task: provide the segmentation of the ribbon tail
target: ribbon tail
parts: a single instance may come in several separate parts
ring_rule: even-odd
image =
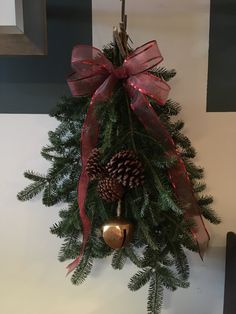
[[[83,230],[83,235],[81,248],[78,257],[71,263],[66,267],[68,271],[67,272],[67,276],[78,266],[83,256],[85,249],[86,245],[88,241],[91,228],[91,223],[86,213],[85,202],[86,197],[87,193],[88,184],[89,180],[88,180],[85,168],[84,166],[84,170],[81,175],[80,178],[78,185],[78,202],[80,210],[80,213],[79,213],[82,224]]]
[[[84,253],[86,245],[88,241],[91,228],[91,224],[89,219],[86,213],[85,203],[87,194],[87,190],[89,182],[89,178],[86,171],[86,167],[88,158],[92,150],[96,147],[98,139],[99,129],[98,120],[97,122],[95,111],[95,101],[94,96],[90,103],[86,117],[84,123],[82,127],[81,138],[81,150],[82,172],[80,176],[77,189],[78,193],[78,199],[79,213],[82,224],[83,230],[83,234],[82,245],[78,256],[72,263],[67,266],[68,271],[67,275],[75,269],[79,264]]]
[[[99,124],[96,117],[95,107],[98,102],[106,101],[110,96],[117,81],[117,79],[111,74],[95,92],[91,100],[85,120],[82,128],[81,137],[81,149],[82,171],[81,175],[79,179],[77,191],[78,191],[78,204],[80,212],[79,213],[82,224],[83,230],[83,235],[82,244],[80,252],[78,256],[72,263],[67,266],[68,271],[67,275],[73,271],[79,264],[81,260],[85,250],[89,237],[91,229],[91,223],[86,213],[85,203],[87,194],[87,190],[89,183],[89,178],[87,174],[86,169],[87,161],[92,151],[97,145],[99,133]]]
[[[182,206],[185,212],[185,216],[187,220],[190,219],[194,222],[194,226],[191,230],[193,237],[196,241],[199,248],[199,253],[202,259],[207,248],[210,237],[203,221],[200,208],[194,195],[192,185],[183,161],[177,152],[175,144],[170,134],[159,118],[146,97],[144,95],[130,87],[127,88],[131,98],[131,108],[145,128],[152,136],[158,140],[165,150],[167,157],[175,157],[177,161],[176,165],[168,170],[168,174],[176,195]]]
[[[182,206],[185,211],[185,216],[186,220],[191,219],[194,225],[191,229],[192,235],[196,242],[197,243],[200,256],[203,259],[204,254],[207,250],[210,237],[208,232],[206,228],[201,214],[201,210],[198,204],[193,192],[193,188],[186,169],[183,161],[178,155],[176,151],[177,161],[176,165],[168,170],[169,177],[173,187],[176,195],[182,205]]]

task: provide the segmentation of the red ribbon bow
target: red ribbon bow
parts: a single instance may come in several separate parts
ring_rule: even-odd
[[[148,96],[156,101],[159,105],[164,105],[167,99],[170,88],[168,84],[147,71],[153,68],[163,60],[156,41],[151,41],[136,49],[126,58],[122,66],[116,68],[105,56],[100,50],[91,46],[83,45],[78,45],[74,47],[72,54],[72,67],[75,72],[70,75],[67,81],[73,96],[79,96],[92,95],[92,97],[82,129],[81,136],[81,148],[82,170],[78,185],[78,203],[80,211],[80,215],[83,226],[83,241],[80,254],[68,267],[68,273],[74,270],[79,263],[83,254],[89,237],[91,226],[90,221],[86,214],[85,203],[89,180],[86,170],[86,166],[88,158],[92,150],[96,147],[99,133],[99,126],[95,114],[95,107],[97,103],[108,100],[111,95],[118,80],[122,80],[125,88],[130,96],[131,102],[130,106],[133,111],[149,133],[163,145],[167,156],[177,157],[177,162],[176,166],[168,170],[170,179],[177,196],[186,212],[186,216],[194,219],[195,226],[192,232],[198,243],[201,256],[208,245],[209,236],[201,216],[200,209],[194,196],[192,186],[183,162],[177,152],[175,144],[169,133],[156,114],[146,96]]]

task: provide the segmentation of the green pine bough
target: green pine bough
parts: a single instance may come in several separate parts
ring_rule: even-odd
[[[138,269],[137,273],[132,276],[128,285],[130,290],[135,291],[141,288],[145,285],[149,285],[147,309],[148,314],[159,314],[161,310],[164,288],[175,290],[179,287],[185,288],[189,286],[189,265],[186,255],[186,249],[198,252],[198,248],[191,234],[192,222],[184,220],[184,211],[176,198],[166,170],[175,165],[175,158],[168,158],[159,142],[148,133],[129,107],[129,100],[121,83],[116,86],[111,98],[107,102],[97,104],[96,115],[101,127],[98,146],[104,165],[116,153],[123,150],[134,150],[137,154],[145,167],[145,181],[143,185],[127,192],[122,201],[124,211],[123,216],[135,224],[135,229],[133,238],[129,245],[120,249],[114,250],[106,245],[101,234],[101,226],[109,219],[115,216],[117,204],[104,202],[98,194],[96,182],[91,182],[88,189],[86,203],[87,214],[91,222],[91,233],[82,260],[73,273],[71,279],[72,283],[76,285],[83,283],[86,278],[90,273],[96,259],[102,259],[112,255],[112,267],[120,271],[129,259]],[[49,145],[42,148],[41,155],[51,163],[46,175],[31,171],[26,171],[23,175],[32,182],[25,189],[18,193],[18,200],[23,201],[28,201],[40,193],[42,197],[42,203],[46,206],[61,204],[66,207],[59,211],[60,220],[51,227],[51,233],[64,240],[59,253],[59,258],[61,262],[73,260],[79,255],[82,242],[82,228],[77,201],[77,184],[81,171],[80,144],[81,130],[91,98],[87,97],[63,97],[50,115],[60,122],[59,126],[53,131],[49,132]],[[181,131],[184,126],[184,122],[175,118],[180,111],[180,105],[169,99],[164,106],[159,106],[150,100],[155,111],[173,138],[180,155],[183,160],[193,187],[202,215],[213,224],[219,224],[220,220],[210,206],[213,201],[212,197],[204,194],[206,186],[203,182],[203,169],[196,166],[193,161],[196,153],[189,140]],[[176,73],[161,67],[151,73],[166,81],[172,79]],[[113,44],[105,47],[103,51],[106,56],[114,65],[119,65]]]

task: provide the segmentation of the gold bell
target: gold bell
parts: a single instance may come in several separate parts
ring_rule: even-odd
[[[104,240],[108,246],[114,249],[119,249],[125,246],[131,241],[134,229],[134,225],[126,220],[120,217],[116,217],[106,222],[102,227],[102,231]]]

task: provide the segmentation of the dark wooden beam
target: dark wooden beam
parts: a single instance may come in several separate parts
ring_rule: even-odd
[[[236,110],[235,94],[236,88],[236,82],[235,78],[236,66],[235,58],[236,52],[236,39],[235,35],[236,23],[236,0],[211,0],[210,19],[209,46],[208,73],[208,81],[207,104],[207,111],[212,112],[235,112]]]
[[[230,231],[227,235],[226,259],[225,274],[225,284],[224,303],[224,314],[236,314],[236,234]]]

